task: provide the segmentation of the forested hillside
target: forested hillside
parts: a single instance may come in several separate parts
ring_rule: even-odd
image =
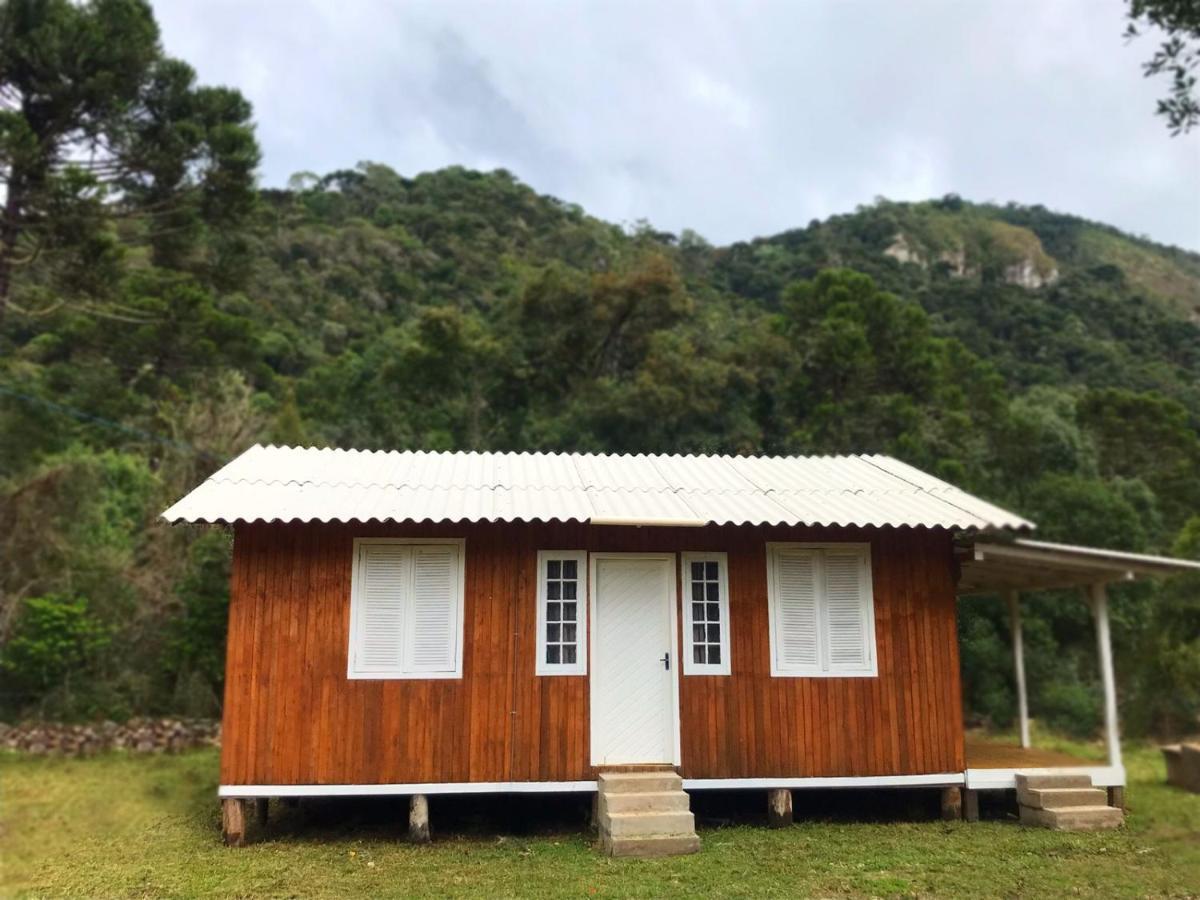
[[[3,549],[3,714],[84,717],[150,712],[212,713],[219,707],[229,538],[222,531],[164,527],[154,517],[175,497],[253,441],[392,448],[758,453],[889,452],[1036,519],[1043,537],[1200,557],[1200,258],[1039,208],[979,206],[954,197],[917,205],[885,202],[761,241],[714,248],[698,236],[605,224],[566,202],[538,195],[509,174],[448,169],[407,179],[382,165],[368,164],[261,193],[238,229],[206,229],[180,259],[155,259],[133,226],[117,221],[97,283],[63,291],[53,255],[19,270],[0,342],[0,545]],[[1126,723],[1139,731],[1193,729],[1200,706],[1200,584],[1182,582],[1120,589],[1116,635]],[[1085,606],[1067,594],[1036,601],[1026,635],[1034,713],[1055,725],[1087,733],[1099,716],[1091,633]],[[965,602],[961,623],[969,711],[1003,725],[1013,713],[1006,626],[998,602]]]
[[[975,205],[954,196],[919,204],[878,203],[774,237],[716,248],[697,235],[602,222],[566,201],[538,195],[509,173],[449,169],[408,178],[381,164],[294,178],[286,191],[255,188],[259,154],[250,106],[236,89],[200,85],[187,63],[164,55],[152,11],[144,0],[28,0],[0,4],[0,598],[0,717],[121,718],[137,713],[216,714],[221,699],[229,553],[226,531],[165,527],[156,516],[171,502],[254,441],[388,448],[754,453],[890,453],[1038,520],[1045,538],[1200,556],[1200,257],[1039,207]],[[1195,731],[1200,710],[1200,579],[1121,588],[1115,601],[1117,656],[1126,724],[1135,732]],[[1033,712],[1051,725],[1088,735],[1098,723],[1097,677],[1089,618],[1077,598],[1049,595],[1032,604],[1026,634]],[[1007,634],[999,603],[966,602],[960,620],[968,712],[1003,726],[1013,714]]]

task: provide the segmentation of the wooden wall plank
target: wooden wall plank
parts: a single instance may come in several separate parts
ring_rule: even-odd
[[[586,779],[595,776],[590,764],[588,676],[536,677],[536,553],[539,548],[658,552],[721,550],[729,554],[731,676],[683,676],[680,671],[681,773],[690,778],[897,774],[962,771],[963,747],[951,541],[944,531],[736,527],[648,529],[536,523],[506,527],[482,523],[402,525],[245,525],[237,527],[232,572],[221,776],[223,783],[379,783]],[[352,541],[355,536],[465,537],[464,678],[455,680],[351,681],[346,678]],[[869,540],[872,546],[878,667],[877,678],[771,678],[764,542],[771,540]],[[677,593],[684,596],[685,580],[677,574]]]

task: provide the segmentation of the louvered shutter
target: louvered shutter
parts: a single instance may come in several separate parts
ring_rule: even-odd
[[[398,545],[366,544],[360,546],[358,597],[355,617],[354,672],[362,674],[394,674],[400,667],[410,580],[410,548]]]
[[[451,546],[416,546],[412,548],[413,564],[411,615],[407,631],[406,671],[410,673],[447,673],[455,670],[457,658],[458,620],[458,549]]]
[[[775,552],[775,570],[776,666],[781,671],[816,668],[819,664],[817,577],[818,558],[815,551],[803,549],[780,549]]]
[[[825,667],[829,672],[848,671],[862,671],[870,666],[868,585],[864,582],[869,576],[864,554],[857,550],[825,550],[823,554],[822,566],[824,579],[824,609]]]

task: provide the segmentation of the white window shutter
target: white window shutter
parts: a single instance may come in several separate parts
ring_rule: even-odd
[[[359,604],[356,617],[355,670],[361,673],[387,673],[395,671],[400,664],[405,623],[405,613],[410,585],[411,558],[407,547],[392,545],[362,545],[360,549],[360,563],[361,585],[358,598]]]
[[[411,617],[408,629],[407,670],[412,673],[450,672],[455,670],[457,657],[459,574],[458,549],[450,546],[410,547],[413,554],[413,571]]]
[[[825,610],[826,666],[831,671],[863,669],[870,665],[867,617],[869,613],[868,586],[864,583],[868,574],[863,554],[856,550],[826,550],[823,555],[823,563],[825,590]]]
[[[817,555],[814,551],[802,549],[780,549],[775,552],[777,666],[782,671],[819,666],[818,645]]]

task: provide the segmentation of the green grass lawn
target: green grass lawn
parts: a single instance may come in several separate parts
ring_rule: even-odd
[[[323,821],[299,811],[284,811],[264,832],[251,827],[249,846],[232,850],[221,845],[216,797],[217,752],[146,758],[113,753],[89,761],[0,757],[0,895],[119,897],[168,896],[600,896],[1022,896],[1200,896],[1200,797],[1166,787],[1158,754],[1150,748],[1129,748],[1128,825],[1116,833],[1070,834],[1023,828],[1001,819],[972,824],[925,821],[890,824],[813,819],[776,832],[754,825],[701,828],[703,848],[699,855],[661,860],[613,860],[598,855],[582,831],[523,836],[487,831],[439,837],[429,846],[404,844],[402,823]],[[798,792],[797,810],[808,809]]]

